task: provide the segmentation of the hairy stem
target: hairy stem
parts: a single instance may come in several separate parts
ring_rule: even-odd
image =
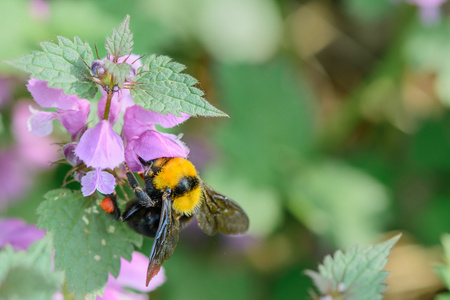
[[[108,121],[110,109],[112,96],[113,96],[113,92],[114,91],[110,90],[107,92],[107,96],[105,108],[103,119]]]

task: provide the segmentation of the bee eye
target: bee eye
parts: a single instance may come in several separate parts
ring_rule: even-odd
[[[105,74],[106,72],[106,68],[105,70],[104,63],[100,60],[94,60],[91,66],[91,70],[94,76],[97,77],[98,77]]]

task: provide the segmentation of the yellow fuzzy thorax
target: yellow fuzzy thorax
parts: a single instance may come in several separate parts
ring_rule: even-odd
[[[196,207],[200,205],[201,197],[201,189],[198,185],[196,188],[187,193],[180,197],[178,197],[173,199],[173,204],[172,208],[176,211],[180,213],[182,213],[189,216],[192,215],[192,214]]]
[[[195,168],[191,162],[182,158],[172,158],[166,162],[159,173],[154,177],[153,182],[156,189],[163,190],[167,188],[174,189],[179,182],[184,177],[196,177],[197,175]],[[181,196],[174,198],[172,206],[175,211],[188,215],[191,215],[195,208],[200,204],[201,198],[201,189],[199,185],[197,187]]]

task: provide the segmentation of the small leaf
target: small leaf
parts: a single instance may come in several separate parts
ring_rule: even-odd
[[[110,36],[106,39],[105,47],[109,55],[111,55],[117,59],[122,56],[131,54],[133,47],[133,33],[132,35],[129,28],[129,24],[130,18],[128,14],[123,22],[119,26],[118,28],[114,28]]]
[[[170,113],[176,116],[181,116],[181,112],[194,116],[200,115],[205,116],[228,116],[210,104],[203,98],[204,92],[193,86],[199,82],[190,75],[179,73],[185,69],[184,65],[171,61],[171,57],[151,55],[145,61],[142,67],[137,70],[138,75],[133,79],[139,84],[133,89],[131,89],[130,93],[136,104],[148,109],[164,114]]]
[[[117,63],[117,64],[108,60],[105,60],[104,63],[106,69],[108,73],[113,75],[115,84],[119,85],[119,87],[122,87],[125,81],[125,79],[130,73],[130,71],[132,67],[130,64],[126,63]]]
[[[49,299],[55,294],[60,283],[60,274],[56,273],[52,271],[52,247],[51,238],[47,237],[36,242],[26,251],[21,251],[15,252],[9,245],[0,251],[0,299],[40,299],[44,300]]]
[[[44,228],[53,233],[55,252],[55,270],[63,270],[66,275],[67,286],[69,293],[74,293],[76,299],[84,299],[85,295],[95,293],[104,287],[107,281],[109,272],[117,278],[120,268],[120,257],[130,260],[133,249],[133,245],[140,246],[142,242],[142,237],[128,229],[123,223],[113,220],[100,209],[98,201],[94,202],[92,197],[84,198],[80,192],[66,189],[61,189],[48,192],[45,196],[45,200],[38,208],[39,219],[38,226]]]
[[[6,61],[6,63],[30,73],[31,77],[48,82],[48,86],[54,88],[62,88],[64,93],[68,95],[77,95],[81,98],[85,99],[94,97],[98,90],[97,85],[89,78],[91,75],[89,68],[84,64],[91,65],[93,60],[93,53],[91,48],[88,43],[83,43],[80,38],[75,37],[73,42],[65,37],[57,37],[58,44],[47,42],[41,42],[42,51],[34,51],[30,54],[19,58]]]
[[[323,264],[319,265],[319,272],[307,271],[305,273],[312,278],[318,290],[322,296],[341,296],[345,299],[351,300],[355,299],[383,299],[381,294],[387,286],[382,283],[388,276],[388,272],[383,270],[390,252],[395,243],[401,238],[400,234],[385,242],[374,246],[370,246],[360,250],[357,245],[353,247],[344,254],[341,250],[336,251],[333,257],[329,256],[325,257]]]

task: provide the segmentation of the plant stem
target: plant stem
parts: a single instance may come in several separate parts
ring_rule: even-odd
[[[114,91],[110,90],[107,92],[107,96],[105,108],[103,119],[108,121],[110,109],[112,96],[113,96],[113,92]]]

